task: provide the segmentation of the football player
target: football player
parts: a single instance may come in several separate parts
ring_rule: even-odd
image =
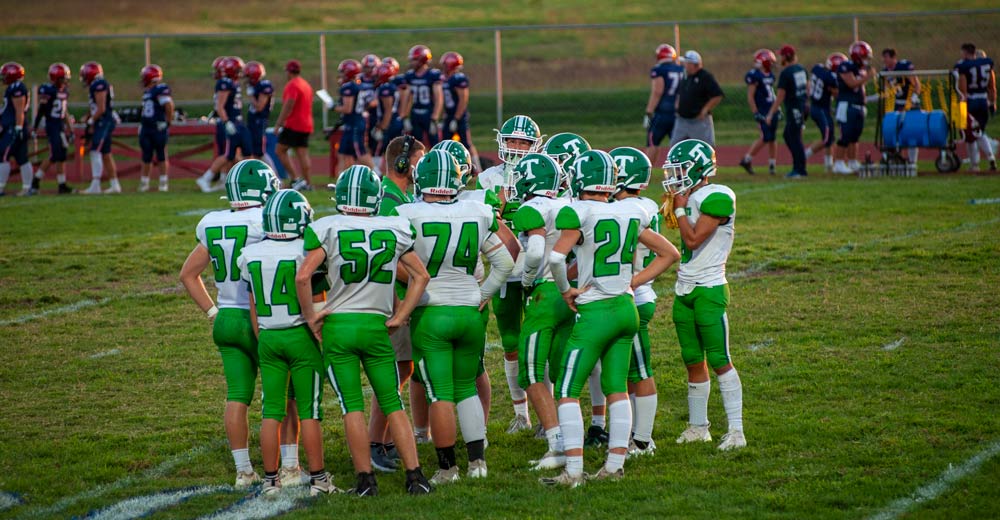
[[[802,137],[807,96],[808,76],[804,68],[798,62],[795,47],[785,44],[779,51],[783,68],[779,77],[776,98],[765,119],[766,125],[776,121],[776,115],[783,102],[788,116],[783,133],[783,138],[793,158],[793,168],[785,178],[801,178],[807,176],[805,152]]]
[[[306,397],[298,410],[304,447],[308,458],[311,496],[338,492],[324,466],[321,419],[323,357],[317,346],[302,310],[313,308],[311,287],[306,285],[304,303],[297,296],[302,289],[296,285],[296,271],[305,261],[302,236],[312,220],[313,211],[305,197],[293,190],[280,190],[268,197],[262,212],[263,240],[245,246],[236,261],[241,280],[250,288],[250,319],[258,339],[258,351],[262,393],[262,422],[260,434],[261,450],[265,474],[261,494],[268,495],[280,491],[281,487],[302,484],[300,472],[278,474],[281,442],[280,428],[287,415],[286,397],[291,386],[295,395]]]
[[[142,100],[142,110],[139,140],[142,156],[142,166],[138,191],[145,192],[149,190],[149,179],[154,153],[159,171],[159,192],[168,192],[168,177],[169,165],[166,152],[168,137],[168,129],[174,116],[174,103],[169,86],[162,82],[163,76],[162,68],[157,65],[147,65],[141,69],[140,78],[145,90]]]
[[[213,338],[220,352],[226,381],[227,397],[224,422],[237,473],[235,484],[237,488],[245,488],[261,480],[253,469],[248,452],[248,408],[254,396],[258,366],[258,346],[251,319],[249,293],[237,261],[245,246],[257,243],[263,238],[262,207],[268,197],[281,188],[278,179],[267,165],[251,158],[235,165],[226,178],[225,187],[231,210],[212,211],[203,217],[196,228],[197,244],[185,261],[180,274],[181,281],[190,297],[213,324]],[[217,292],[218,303],[213,302],[200,275],[211,264]],[[289,411],[288,418],[296,417],[297,413]]]
[[[409,219],[416,232],[414,248],[431,276],[425,295],[410,320],[415,362],[430,401],[431,426],[440,468],[430,480],[437,485],[459,479],[455,450],[455,410],[468,453],[470,478],[486,478],[487,470],[484,454],[486,428],[484,411],[477,395],[475,379],[485,349],[485,327],[480,313],[494,293],[498,291],[513,270],[514,260],[496,233],[503,224],[497,219],[493,209],[479,202],[454,200],[462,187],[457,161],[445,150],[432,150],[420,160],[415,170],[415,186],[423,201],[397,206],[396,213]],[[486,255],[492,267],[490,274],[480,286],[473,274],[480,251]]]
[[[403,78],[407,86],[405,99],[401,104],[401,116],[403,120],[404,132],[411,133],[429,147],[440,141],[440,127],[443,104],[443,91],[441,79],[441,71],[430,67],[432,56],[430,49],[423,45],[416,45],[409,50],[410,69]]]
[[[649,334],[649,325],[655,313],[657,296],[653,288],[653,279],[634,289],[635,303],[639,318],[639,326],[631,344],[631,354],[628,373],[628,391],[633,412],[632,437],[628,452],[630,456],[652,455],[656,448],[652,435],[658,403],[658,399],[651,357],[651,342]],[[658,204],[640,194],[648,186],[651,176],[652,166],[647,156],[637,149],[629,147],[618,147],[608,153],[615,161],[618,172],[616,191],[613,196],[616,205],[627,208],[630,212],[640,211],[650,215],[649,229],[660,233],[661,218]],[[650,264],[656,256],[654,252],[640,242],[636,247],[633,263],[633,271],[639,272]]]
[[[849,47],[849,59],[842,62],[836,71],[837,81],[837,105],[835,119],[840,124],[841,134],[837,141],[834,156],[835,162],[832,173],[848,175],[852,174],[861,166],[857,159],[857,145],[863,130],[866,110],[865,103],[865,84],[872,76],[873,72],[870,65],[872,50],[869,44],[863,41],[856,41]]]
[[[895,91],[894,109],[897,113],[920,108],[920,96],[921,84],[918,76],[908,76],[910,77],[888,78],[887,87]],[[882,50],[882,57],[885,71],[901,71],[905,72],[915,70],[913,63],[909,60],[899,58],[895,49],[890,47]],[[907,154],[908,162],[912,165],[916,166],[919,147],[910,147]]]
[[[993,60],[985,56],[978,58],[975,44],[966,43],[961,46],[962,58],[955,67],[958,73],[958,91],[967,102],[969,116],[978,125],[978,130],[970,128],[967,132],[971,133],[972,141],[969,146],[969,154],[972,171],[979,171],[979,151],[985,152],[990,164],[990,171],[996,171],[997,167],[993,148],[986,132],[986,128],[990,117],[996,113],[997,95],[996,79]]]
[[[775,54],[770,49],[761,49],[755,52],[754,63],[754,68],[747,72],[745,79],[747,86],[747,100],[754,119],[760,126],[760,136],[752,144],[739,165],[745,169],[749,174],[753,175],[752,158],[763,148],[767,146],[769,173],[775,175],[777,147],[776,139],[777,121],[770,123],[765,122],[766,115],[774,103],[775,96],[773,88],[775,77],[771,70],[776,60]]]
[[[219,66],[220,78],[216,81],[214,101],[216,117],[216,141],[223,144],[218,155],[203,176],[196,181],[203,192],[214,191],[219,188],[210,183],[219,178],[222,172],[235,161],[238,148],[245,155],[251,155],[251,140],[249,131],[243,122],[242,107],[242,96],[238,83],[243,72],[244,62],[238,56],[224,57]]]
[[[0,108],[0,197],[4,194],[5,187],[9,178],[11,168],[9,162],[12,157],[19,166],[22,178],[22,188],[21,195],[32,195],[31,187],[34,177],[32,166],[28,158],[27,138],[25,127],[30,94],[23,82],[25,71],[23,66],[15,62],[9,62],[0,67],[0,74],[6,87],[3,104]]]
[[[387,144],[402,134],[402,123],[398,114],[400,94],[395,79],[398,73],[398,64],[393,58],[388,58],[376,68],[376,85],[377,107],[375,112],[377,116],[371,132],[375,144],[373,161],[378,171],[389,173],[394,170],[393,164],[385,162],[384,156]]]
[[[366,130],[367,122],[365,118],[365,100],[362,95],[360,78],[361,70],[360,64],[357,60],[347,59],[341,62],[338,67],[338,81],[340,85],[340,98],[334,110],[342,115],[343,131],[338,151],[338,166],[348,167],[357,164],[373,167],[373,160],[366,147]]]
[[[412,427],[403,409],[399,393],[397,365],[389,336],[399,327],[404,326],[423,295],[430,276],[413,248],[414,230],[409,221],[398,217],[376,217],[384,189],[379,179],[367,166],[353,165],[338,176],[335,199],[338,215],[323,218],[310,225],[306,232],[306,258],[296,278],[300,303],[316,338],[322,342],[328,378],[338,396],[344,417],[345,432],[358,480],[352,492],[360,496],[376,496],[378,489],[372,468],[365,422],[361,366],[385,416],[406,470],[406,490],[412,494],[426,494],[432,490],[420,467]],[[332,297],[319,314],[312,309],[309,295],[313,273],[325,263]],[[393,288],[398,266],[408,277],[407,295],[398,303]]]
[[[196,180],[196,183],[203,192],[211,191],[213,183],[219,179],[221,172],[222,163],[220,157],[224,155],[226,146],[225,132],[219,132],[217,127],[215,137],[215,158],[203,175]],[[223,78],[222,65],[227,56],[218,56],[213,61],[211,66],[213,74],[212,77],[215,82],[215,88],[217,89],[219,85],[219,81]],[[213,107],[208,117],[211,121],[213,119],[218,120],[218,114],[215,107],[218,105],[218,89],[213,95]],[[215,162],[219,162],[219,167],[215,166]]]
[[[677,438],[677,443],[711,441],[707,411],[710,381],[706,360],[716,374],[728,422],[728,430],[718,448],[725,451],[746,446],[742,420],[742,385],[738,374],[731,361],[729,345],[729,325],[726,312],[729,302],[729,291],[725,274],[725,265],[734,241],[735,195],[727,186],[709,183],[709,178],[716,174],[715,152],[709,144],[699,140],[686,140],[673,145],[664,166],[665,174],[664,187],[673,198],[673,212],[677,218],[682,241],[681,260],[677,276],[673,314],[682,356],[688,372],[689,427]]]
[[[91,185],[81,193],[90,194],[101,194],[101,178],[106,169],[110,179],[110,187],[102,193],[121,193],[121,187],[117,175],[116,165],[111,150],[112,136],[116,123],[113,108],[114,91],[112,87],[103,76],[103,70],[100,63],[92,61],[84,64],[80,71],[80,80],[89,88],[90,112],[85,119],[90,137],[90,151],[89,156],[92,174]]]
[[[647,132],[646,152],[651,161],[656,161],[659,153],[659,147],[664,138],[669,138],[674,126],[677,90],[684,76],[684,67],[677,63],[677,51],[669,44],[660,44],[656,50],[657,64],[650,70],[651,84],[651,89],[649,98],[647,102],[643,125]]]
[[[50,151],[49,155],[34,174],[31,191],[37,192],[42,177],[51,164],[55,166],[59,185],[58,194],[66,194],[74,192],[66,183],[65,166],[69,144],[73,138],[71,116],[68,115],[68,102],[69,94],[68,83],[71,77],[70,68],[64,63],[53,63],[48,70],[50,82],[38,87],[38,108],[33,126],[36,132],[42,119],[45,119],[45,128]],[[70,119],[70,124],[65,123]]]
[[[478,172],[481,168],[478,152],[471,141],[471,133],[469,127],[469,115],[468,111],[469,99],[469,80],[463,70],[464,59],[458,52],[450,51],[443,54],[440,62],[443,73],[443,98],[445,110],[445,118],[442,128],[442,139],[451,140],[456,136],[469,152],[474,169]]]
[[[542,148],[542,152],[555,160],[560,166],[563,176],[560,186],[560,197],[572,199],[570,175],[567,169],[574,163],[576,158],[581,154],[592,149],[586,139],[576,133],[562,132],[549,137]]]
[[[359,76],[360,98],[365,108],[366,128],[365,139],[367,149],[373,152],[377,149],[377,143],[372,132],[379,120],[377,113],[378,104],[377,89],[379,83],[377,73],[377,69],[381,63],[381,59],[376,54],[367,54],[360,59],[361,72]]]
[[[575,202],[561,209],[554,223],[561,233],[548,259],[548,266],[566,304],[576,315],[573,329],[563,352],[555,388],[559,404],[557,411],[565,448],[566,462],[564,471],[556,477],[540,479],[543,484],[576,487],[583,482],[583,457],[584,435],[579,396],[598,361],[602,364],[602,387],[608,402],[609,432],[607,460],[600,470],[587,478],[616,480],[622,477],[632,424],[632,413],[626,386],[633,340],[638,331],[639,319],[632,293],[633,289],[655,278],[679,258],[677,251],[665,238],[649,228],[653,216],[635,207],[608,203],[617,188],[617,168],[613,158],[605,152],[593,150],[581,155],[573,165]],[[637,241],[647,246],[657,255],[641,272],[632,273]],[[567,276],[566,257],[572,250],[576,253],[578,269],[578,287],[572,287]]]
[[[257,61],[251,61],[246,64],[247,96],[249,101],[247,115],[247,126],[250,136],[250,142],[251,146],[250,155],[254,158],[262,160],[266,163],[271,164],[272,160],[266,152],[266,132],[273,103],[274,88],[272,82],[265,78],[266,70],[263,64]]]
[[[809,104],[810,118],[815,122],[820,133],[820,139],[806,148],[805,153],[807,159],[820,150],[825,150],[824,157],[825,170],[828,174],[832,170],[833,160],[831,153],[831,147],[834,141],[834,123],[830,106],[831,98],[837,96],[837,80],[835,73],[841,63],[848,58],[842,53],[832,53],[827,58],[825,64],[816,63],[811,70],[809,90],[810,95]]]

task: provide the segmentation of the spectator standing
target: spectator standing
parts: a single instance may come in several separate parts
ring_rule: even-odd
[[[293,58],[285,66],[288,81],[283,90],[281,111],[275,124],[278,137],[276,152],[284,168],[293,174],[293,188],[300,191],[312,189],[308,148],[309,137],[314,129],[312,106],[313,89],[307,81],[301,77],[301,63]],[[294,151],[298,164],[298,169],[293,168],[288,153],[289,148]]]
[[[699,53],[693,50],[688,50],[682,58],[685,68],[685,77],[678,91],[676,118],[675,124],[671,137],[671,144],[687,139],[697,139],[707,142],[714,147],[714,124],[711,112],[724,98],[723,92],[713,75],[703,68],[703,62]]]

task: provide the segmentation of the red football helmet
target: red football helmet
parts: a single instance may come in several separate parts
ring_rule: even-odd
[[[389,65],[392,67],[394,75],[399,73],[400,68],[400,64],[395,58],[391,57],[387,57],[382,60],[382,65]]]
[[[64,83],[70,79],[71,79],[71,71],[68,65],[61,62],[57,62],[50,65],[48,72],[49,77],[51,82],[55,84]]]
[[[103,70],[101,64],[95,61],[91,61],[82,65],[80,71],[80,78],[83,83],[89,85],[99,76],[103,76]]]
[[[226,58],[225,56],[219,56],[213,60],[212,66],[213,74],[214,79],[221,79],[222,75],[221,67],[222,63]]]
[[[361,65],[357,60],[351,59],[344,59],[338,66],[338,80],[341,84],[353,81],[361,74]]]
[[[3,78],[4,84],[11,84],[24,78],[25,74],[25,69],[21,64],[14,62],[9,62],[4,64],[0,68],[0,74]]]
[[[365,75],[370,76],[374,73],[377,68],[381,63],[381,59],[376,55],[371,53],[365,55],[360,62],[361,63],[362,71]]]
[[[839,68],[840,64],[847,60],[847,56],[842,53],[837,52],[829,55],[826,61],[826,66],[830,71],[835,71]]]
[[[245,74],[248,79],[250,84],[257,84],[266,74],[266,70],[263,64],[257,61],[251,61],[246,64],[245,70]]]
[[[776,61],[776,57],[773,51],[766,49],[759,49],[754,56],[755,67],[764,71],[765,72],[770,72],[772,66]]]
[[[154,64],[145,66],[141,69],[140,78],[144,87],[148,88],[154,83],[163,79],[163,71],[161,67]]]
[[[656,50],[656,57],[657,61],[676,61],[677,57],[676,51],[674,47],[668,44],[660,44]]]
[[[376,85],[380,85],[391,81],[395,76],[397,72],[391,64],[384,62],[377,67],[375,71]]]
[[[223,76],[227,77],[233,80],[238,80],[244,68],[244,61],[238,57],[232,56],[224,59],[220,66]]]
[[[444,70],[445,74],[450,75],[455,73],[464,63],[464,59],[458,52],[450,51],[443,54],[440,60],[440,63]]]
[[[871,46],[866,41],[857,41],[850,45],[849,54],[851,61],[861,64],[868,65],[873,53]]]
[[[409,60],[411,64],[411,67],[415,69],[427,64],[432,60],[432,54],[429,48],[423,45],[416,45],[411,48],[408,53]]]

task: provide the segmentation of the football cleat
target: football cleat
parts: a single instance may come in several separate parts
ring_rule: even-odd
[[[433,489],[430,483],[423,474],[421,469],[419,467],[415,469],[406,471],[406,489],[409,494],[414,495],[421,495],[431,493]]]
[[[304,486],[309,484],[311,480],[310,475],[302,470],[299,466],[291,468],[287,467],[281,467],[279,470],[279,480],[284,486],[289,487]]]
[[[776,166],[772,164],[769,164],[769,174],[771,175],[775,175],[776,171]]]
[[[479,459],[474,461],[470,461],[467,476],[470,478],[486,478],[488,473],[486,461],[483,459]]]
[[[137,190],[138,192],[143,193],[148,192],[150,188],[149,179],[147,178],[143,178],[145,179],[140,179],[140,183]]]
[[[234,487],[237,489],[245,489],[261,481],[260,475],[253,471],[248,472],[238,472],[235,480]]]
[[[545,428],[543,424],[540,423],[535,426],[534,431],[534,438],[539,439],[546,439],[546,432]]]
[[[158,189],[159,192],[168,192],[169,190],[169,186],[168,182],[164,182],[162,180],[159,184]]]
[[[398,469],[398,465],[390,458],[389,458],[384,450],[384,446],[371,446],[371,465],[377,470],[382,472],[389,473],[396,471]]]
[[[558,452],[549,450],[539,459],[529,461],[532,471],[557,469],[565,466],[566,462],[566,458],[563,452]]]
[[[719,450],[723,451],[727,451],[746,447],[747,443],[744,434],[742,430],[731,430],[723,436],[722,441],[718,447]]]
[[[692,442],[710,442],[712,439],[709,429],[709,425],[699,426],[690,425],[677,439],[676,442],[680,444]]]
[[[323,494],[333,494],[344,492],[333,484],[332,477],[329,473],[326,473],[326,480],[321,482],[312,482],[310,489],[310,496],[317,496]]]
[[[608,432],[603,428],[592,424],[588,429],[587,435],[584,444],[585,447],[599,447],[608,443],[609,437]]]
[[[415,438],[416,444],[428,444],[432,442],[432,439],[428,431],[415,432]]]
[[[513,434],[522,431],[530,430],[532,428],[531,423],[529,418],[523,415],[518,414],[514,417],[510,423],[506,433]]]
[[[348,492],[359,497],[373,497],[378,495],[378,487],[374,473],[358,473],[355,487]]]
[[[860,162],[856,160],[852,160],[847,163],[848,167],[852,170],[852,174],[858,172],[861,168],[861,164]]]
[[[629,457],[644,456],[651,456],[655,454],[656,446],[654,441],[650,440],[645,448],[641,448],[637,445],[633,438],[630,442],[627,453]]]
[[[832,173],[840,175],[850,175],[854,173],[846,163],[841,161],[839,161],[833,166]]]
[[[752,167],[752,163],[744,158],[739,162],[739,166],[743,168],[748,174],[753,175],[755,173]]]
[[[58,187],[58,194],[62,195],[63,194],[70,194],[74,193],[74,189],[65,184],[60,184]]]
[[[106,194],[118,194],[122,193],[122,190],[120,184],[117,180],[113,180],[110,185],[104,192]]]
[[[401,457],[395,445],[390,446],[389,448],[388,445],[384,451],[385,455],[397,465],[397,467],[399,466],[401,461]]]
[[[584,483],[584,476],[582,475],[574,476],[565,471],[554,477],[544,477],[539,479],[540,483],[547,486],[566,486],[572,489],[579,487]]]
[[[275,495],[281,491],[282,487],[281,481],[280,477],[273,481],[265,479],[261,489],[261,495],[266,497]]]
[[[453,466],[447,470],[441,469],[437,470],[429,481],[432,485],[436,486],[460,480],[460,471],[458,466]]]
[[[620,468],[616,471],[612,472],[608,471],[606,467],[602,466],[600,470],[593,474],[589,474],[585,476],[585,480],[605,480],[616,481],[622,479],[624,475],[623,468]]]
[[[98,195],[103,193],[99,182],[92,182],[90,186],[85,190],[84,189],[81,193],[89,195]]]

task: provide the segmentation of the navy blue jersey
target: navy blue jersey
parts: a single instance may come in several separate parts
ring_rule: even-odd
[[[16,114],[13,101],[17,98],[23,98],[25,102],[23,112],[27,112],[30,99],[28,90],[22,81],[16,81],[8,86],[4,94],[4,102],[0,114],[0,125],[5,130],[16,126]]]
[[[95,95],[99,92],[107,92],[105,109],[100,122],[109,122],[113,120],[113,100],[114,94],[113,89],[109,83],[103,77],[99,77],[91,83],[89,89],[90,111],[91,115],[95,114],[97,110],[96,98]],[[93,121],[94,124],[99,121]]]
[[[257,119],[268,119],[273,103],[273,98],[274,88],[270,80],[263,79],[255,85],[247,84],[247,97],[255,102],[248,105],[248,116]],[[267,97],[267,102],[258,114],[255,103],[263,97]]]
[[[363,115],[365,110],[360,98],[361,91],[360,84],[354,81],[350,81],[341,85],[339,93],[340,95],[340,103],[344,104],[345,98],[354,97],[354,108],[352,112],[343,115],[343,122],[352,128],[363,128],[365,123]]]
[[[242,121],[242,100],[240,90],[232,79],[228,78],[220,78],[216,84],[213,100],[217,100],[219,96],[223,96],[225,99],[223,106],[228,119],[234,121]]]
[[[434,104],[433,85],[441,83],[441,72],[437,69],[429,69],[421,75],[417,75],[414,71],[408,71],[405,75],[405,82],[410,90],[413,101],[412,112],[422,114],[428,114],[432,112],[434,108]]]
[[[967,86],[968,100],[970,104],[984,105],[988,102],[987,89],[991,75],[994,70],[994,64],[992,59],[988,58],[964,59],[957,63],[955,68],[958,73],[966,78]]]
[[[398,113],[398,90],[397,86],[392,80],[379,86],[377,90],[378,103],[377,106],[377,117],[380,122],[384,115],[382,104],[382,100],[385,98],[393,98],[392,109],[392,117],[396,117]]]
[[[655,108],[655,112],[664,114],[669,113],[673,113],[675,110],[677,90],[684,76],[684,67],[678,64],[668,62],[658,64],[651,69],[650,76],[652,78],[662,77],[664,84],[662,94]]]
[[[863,69],[864,65],[855,63],[849,60],[844,60],[838,68],[837,73],[837,86],[838,90],[837,99],[838,102],[845,101],[851,104],[864,105],[865,101],[865,85],[863,84],[853,88],[848,87],[841,76],[843,74],[849,74],[855,77],[860,76],[859,72]]]
[[[758,69],[752,69],[745,75],[745,81],[747,85],[756,85],[754,100],[757,112],[766,114],[770,110],[775,98],[773,88],[775,80],[773,73],[769,72],[766,73]]]
[[[785,67],[781,72],[778,81],[778,88],[784,90],[785,94],[784,103],[786,111],[791,115],[793,110],[799,111],[800,113],[804,111],[807,98],[808,75],[804,67],[797,63]]]
[[[458,72],[444,80],[443,97],[446,114],[451,118],[454,117],[458,104],[459,99],[459,89],[469,89],[469,78],[462,72]]]
[[[376,96],[377,96],[375,83],[377,78],[373,77],[369,77],[362,74],[360,78],[358,100],[357,99],[356,110],[360,106],[362,114],[363,113],[368,110],[371,104],[376,101]]]
[[[158,122],[163,122],[167,121],[166,104],[172,101],[170,86],[162,83],[158,83],[145,90],[142,99],[142,105],[141,122],[144,126],[155,127]]]
[[[822,64],[815,64],[811,71],[811,81],[812,85],[810,94],[811,106],[827,111],[830,109],[830,104],[832,93],[837,87],[837,79],[831,71],[827,67]]]
[[[887,78],[889,88],[895,89],[895,106],[896,110],[902,110],[905,106],[907,100],[912,93],[912,84],[904,77],[897,78],[896,77]],[[898,60],[895,66],[891,71],[914,71],[914,65],[908,60]],[[889,71],[890,69],[886,67],[883,71]]]
[[[64,85],[61,89],[52,83],[46,83],[39,87],[38,94],[38,113],[40,117],[44,117],[46,126],[63,123],[66,116],[66,111],[69,94],[68,88]]]

